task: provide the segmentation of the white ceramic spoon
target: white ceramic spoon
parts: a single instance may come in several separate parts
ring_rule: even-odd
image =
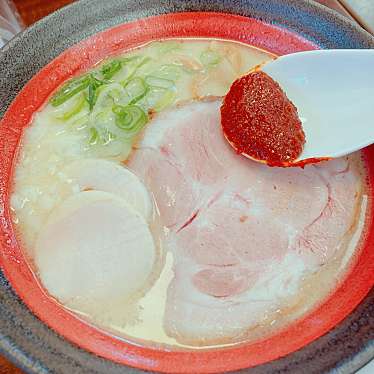
[[[288,97],[297,107],[306,137],[304,149],[297,161],[313,158],[333,158],[346,155],[374,143],[374,50],[352,50],[321,50],[295,53],[283,56],[263,65],[260,69],[277,81],[285,92]]]

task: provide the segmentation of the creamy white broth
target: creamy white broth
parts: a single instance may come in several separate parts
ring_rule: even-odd
[[[139,91],[142,95],[142,81],[144,77],[151,77],[148,81],[156,86],[171,81],[164,98],[147,94],[135,104],[149,111],[149,122],[145,124],[140,136],[127,141],[121,138],[121,132],[115,125],[114,115],[109,109],[108,102],[126,106],[129,101],[124,100],[123,82],[132,72],[126,66],[114,74],[108,88],[103,88],[91,112],[83,97],[71,99],[57,107],[49,104],[36,113],[31,125],[24,133],[14,177],[14,189],[11,199],[12,212],[19,239],[23,244],[30,262],[42,284],[65,307],[99,328],[106,330],[119,337],[149,344],[164,344],[200,348],[232,344],[255,339],[270,334],[305,313],[324,298],[336,285],[355,253],[363,226],[366,206],[363,171],[359,155],[354,155],[347,161],[354,180],[357,185],[349,214],[350,226],[332,257],[322,266],[305,273],[297,266],[299,260],[288,257],[280,266],[295,270],[297,280],[283,298],[280,306],[265,313],[253,323],[235,333],[230,332],[199,338],[172,333],[173,328],[165,328],[166,308],[172,284],[178,273],[178,251],[169,250],[167,242],[170,229],[163,222],[163,217],[156,194],[146,177],[136,166],[136,159],[153,125],[163,114],[207,97],[220,97],[225,94],[234,80],[257,65],[274,58],[271,54],[242,44],[218,40],[203,40],[185,39],[154,42],[123,54],[120,58],[129,59],[136,56],[147,62],[137,68],[134,77],[139,77]],[[71,163],[84,159],[102,159],[125,164],[143,181],[153,200],[154,210],[149,226],[155,242],[157,254],[152,273],[145,284],[129,298],[122,296],[95,303],[95,298],[69,298],[62,300],[47,287],[46,279],[37,266],[35,247],[37,240],[56,210],[69,198],[82,192],[82,187],[66,169]],[[263,289],[258,285],[253,294],[260,295]],[[107,127],[114,136],[108,136],[103,132]],[[106,61],[92,70],[97,73]],[[71,115],[72,109],[80,107],[78,113]],[[99,130],[97,135],[90,130],[93,126]],[[100,141],[91,141],[95,135],[100,137]],[[280,291],[275,289],[273,295],[278,295]],[[87,187],[83,191],[92,189],[92,185]],[[159,76],[166,80],[157,81]]]
[[[18,165],[15,171],[15,192],[12,197],[12,208],[16,213],[15,221],[19,220],[19,228],[22,233],[22,237],[28,249],[32,248],[35,238],[49,212],[67,196],[77,190],[77,186],[71,185],[61,171],[68,162],[84,158],[93,158],[97,157],[122,161],[127,158],[131,150],[131,145],[122,143],[118,145],[114,142],[104,147],[89,147],[88,142],[90,135],[86,129],[90,126],[80,122],[80,118],[87,114],[87,109],[66,123],[56,118],[61,111],[61,107],[55,108],[48,103],[43,109],[35,114],[31,127],[26,130],[20,150]],[[176,95],[173,105],[208,95],[217,96],[225,95],[233,80],[259,64],[273,58],[273,56],[260,50],[248,47],[242,44],[215,40],[211,41],[197,40],[172,41],[155,42],[125,54],[126,57],[136,55],[153,58],[150,66],[144,65],[139,74],[144,75],[146,70],[154,71],[163,66],[176,65],[176,70],[181,76],[176,82]],[[210,50],[214,51],[218,49],[220,56],[220,64],[204,67],[200,60],[201,54]],[[114,76],[114,81],[118,83],[122,80],[124,72]],[[18,191],[18,186],[23,186],[22,191]],[[24,229],[23,224],[28,225]],[[183,70],[185,65],[187,70]]]

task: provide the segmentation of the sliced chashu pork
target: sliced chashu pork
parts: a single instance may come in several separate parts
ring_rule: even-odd
[[[358,178],[350,171],[348,161],[343,159],[322,165],[288,169],[270,168],[237,156],[223,138],[220,125],[220,100],[207,102],[197,102],[159,114],[148,127],[129,164],[142,178],[153,193],[164,224],[169,230],[164,246],[174,254],[175,276],[169,288],[165,319],[166,332],[180,341],[190,344],[210,343],[238,336],[261,320],[263,316],[281,307],[283,299],[296,292],[302,276],[333,257],[343,236],[351,226],[358,197]]]

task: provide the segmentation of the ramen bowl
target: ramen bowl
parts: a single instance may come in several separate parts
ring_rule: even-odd
[[[105,330],[97,327],[64,308],[41,287],[26,257],[24,246],[17,235],[10,202],[21,138],[36,112],[40,109],[63,82],[86,71],[108,57],[153,41],[168,39],[195,39],[224,40],[248,44],[274,56],[306,50],[336,48],[374,48],[374,39],[348,20],[323,7],[307,1],[284,1],[270,0],[265,3],[261,1],[209,1],[205,2],[163,1],[81,1],[64,8],[40,21],[16,37],[0,53],[0,64],[2,75],[0,81],[0,113],[3,117],[0,126],[1,258],[0,296],[0,351],[26,372],[35,373],[56,372],[103,373],[148,371],[201,373],[234,371],[242,369],[257,373],[276,372],[326,372],[336,369],[346,372],[353,372],[368,362],[374,355],[373,335],[374,227],[373,219],[374,147],[369,147],[362,151],[366,188],[366,211],[362,218],[363,229],[354,254],[346,271],[329,295],[300,317],[268,336],[252,341],[220,347],[172,347],[165,345],[144,344],[128,339],[119,338]],[[30,174],[36,171],[31,163]]]

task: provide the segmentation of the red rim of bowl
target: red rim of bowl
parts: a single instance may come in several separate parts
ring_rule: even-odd
[[[374,224],[371,213],[366,222],[366,234],[362,241],[360,253],[355,258],[344,280],[324,302],[314,310],[285,329],[266,339],[256,342],[233,347],[199,351],[165,350],[134,345],[115,338],[90,326],[62,308],[41,289],[29,267],[15,238],[10,216],[9,198],[14,163],[16,159],[18,143],[24,128],[28,126],[34,114],[61,83],[72,76],[84,71],[109,55],[138,46],[152,40],[175,37],[202,37],[219,38],[243,42],[279,55],[305,50],[318,49],[317,45],[285,29],[241,16],[219,13],[194,12],[166,14],[120,25],[97,34],[68,49],[47,65],[27,83],[10,106],[0,123],[0,165],[1,185],[5,187],[1,194],[4,199],[4,206],[0,213],[3,246],[0,251],[0,263],[6,276],[17,293],[30,309],[45,323],[65,338],[81,347],[98,355],[116,362],[144,369],[168,372],[217,372],[251,367],[280,358],[301,348],[329,331],[351,313],[371,289],[374,283],[374,253],[371,249],[374,245]],[[363,152],[366,162],[369,187],[374,184],[374,147],[369,147]],[[18,142],[7,142],[7,132],[11,128],[16,134]],[[370,189],[370,200],[374,193]]]

